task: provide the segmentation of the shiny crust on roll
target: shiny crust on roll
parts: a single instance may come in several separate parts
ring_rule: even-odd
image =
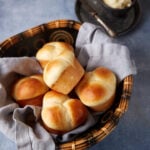
[[[61,93],[66,94],[70,93],[72,90],[78,83],[84,74],[84,70],[77,60],[74,57],[73,63],[71,64],[68,63],[63,60],[59,59],[54,60],[49,62],[46,66],[43,73],[44,77],[44,80],[48,87],[56,91]]]
[[[44,125],[47,130],[52,133],[61,134],[65,133],[74,129],[75,128],[76,128],[85,122],[87,118],[88,114],[86,107],[77,99],[72,99],[67,96],[57,92],[53,91],[50,91],[46,93],[43,100],[43,104],[41,113],[41,117]]]
[[[45,84],[43,80],[43,76],[41,75],[31,75],[33,76],[24,77],[18,80],[13,86],[12,92],[12,96],[16,101],[16,102],[20,104],[20,106],[31,105],[41,106],[42,104],[43,95],[49,90],[49,89],[46,84]]]
[[[82,102],[84,104],[90,108],[95,111],[101,112],[105,111],[110,108],[113,103],[115,95],[116,89],[116,77],[114,73],[110,70],[106,68],[102,67],[100,67],[91,72],[86,73],[82,80],[80,82],[75,89],[76,93]]]
[[[40,48],[36,54],[36,57],[40,64],[41,64],[42,68],[44,68],[49,61],[50,60],[52,60],[60,56],[67,55],[67,53],[73,52],[74,51],[73,47],[69,44],[64,42],[48,42],[50,43],[46,43],[41,49]]]

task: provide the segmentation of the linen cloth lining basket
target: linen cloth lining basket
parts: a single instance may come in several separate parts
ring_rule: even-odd
[[[49,41],[62,41],[67,42],[74,46],[75,46],[76,36],[77,38],[78,31],[81,25],[80,23],[73,20],[55,20],[32,28],[25,31],[9,38],[4,41],[5,42],[0,43],[0,57],[11,57],[30,56],[34,56],[37,50],[44,44],[48,42]],[[72,141],[71,141],[64,143],[57,143],[56,145],[56,149],[65,150],[81,150],[86,149],[101,141],[102,140],[112,132],[117,125],[119,121],[119,120],[128,108],[128,105],[132,90],[133,80],[133,76],[131,76],[133,75],[127,76],[117,88],[117,94],[114,105],[100,117],[98,123],[80,136],[80,135]]]

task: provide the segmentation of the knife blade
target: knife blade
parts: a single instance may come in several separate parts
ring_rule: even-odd
[[[79,0],[79,1],[88,12],[91,16],[95,18],[95,19],[105,30],[111,37],[115,37],[116,35],[116,33],[107,25],[106,24],[98,15],[96,11],[95,9],[94,11],[94,8],[88,4],[88,2],[84,0]]]

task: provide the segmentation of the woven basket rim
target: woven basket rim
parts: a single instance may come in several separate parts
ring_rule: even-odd
[[[64,143],[58,143],[56,149],[67,150],[75,150],[75,149],[79,150],[86,149],[90,147],[104,139],[107,136],[114,130],[123,114],[127,111],[128,107],[129,100],[132,92],[133,81],[133,77],[131,74],[124,79],[122,83],[123,83],[122,92],[119,104],[115,109],[110,118],[103,126],[98,128],[94,128],[89,132],[85,133],[82,137],[78,137],[72,141]],[[20,39],[20,35],[21,33],[21,36],[26,36],[26,37],[30,36],[34,36],[38,31],[39,30],[43,32],[44,32],[45,28],[49,29],[58,28],[72,28],[78,31],[80,29],[81,25],[81,23],[77,21],[71,20],[67,20],[63,19],[61,20],[56,20],[45,23],[27,30],[23,32],[15,35],[7,39],[1,43],[0,44],[0,57],[2,57],[4,52],[3,49],[3,48],[7,48],[22,39]]]

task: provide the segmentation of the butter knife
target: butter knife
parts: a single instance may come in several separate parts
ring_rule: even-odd
[[[116,35],[116,33],[107,25],[106,24],[98,15],[96,11],[95,12],[94,8],[91,7],[93,6],[91,6],[84,0],[79,0],[79,1],[88,12],[91,16],[95,18],[95,19],[105,30],[111,37],[115,37]]]

